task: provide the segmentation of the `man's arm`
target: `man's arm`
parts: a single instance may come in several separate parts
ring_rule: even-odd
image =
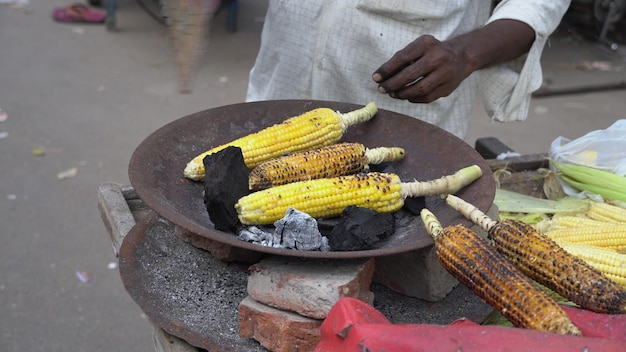
[[[517,20],[501,19],[490,23],[479,29],[443,42],[439,41],[432,36],[426,35],[418,38],[396,54],[373,73],[373,80],[379,84],[379,91],[398,99],[405,99],[415,103],[428,103],[452,93],[464,79],[477,70],[512,60],[527,52],[535,39],[535,31],[528,25]]]

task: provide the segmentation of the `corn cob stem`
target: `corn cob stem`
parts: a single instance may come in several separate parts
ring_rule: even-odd
[[[397,161],[403,159],[405,152],[404,148],[396,147],[380,147],[376,148],[366,148],[365,152],[365,156],[367,164],[373,165],[380,164],[384,162],[392,162]]]
[[[375,103],[369,103],[365,107],[343,114],[327,108],[318,108],[297,116],[292,117],[282,122],[216,147],[200,154],[188,162],[183,172],[184,176],[193,180],[203,180],[205,175],[203,160],[205,156],[219,151],[229,146],[241,147],[245,164],[251,169],[262,162],[291,152],[312,149],[335,143],[341,138],[348,127],[371,119],[378,111]]]
[[[396,161],[403,158],[405,153],[404,149],[395,147],[391,148],[384,147],[368,149],[361,143],[338,143],[312,150],[297,152],[266,161],[258,165],[249,174],[249,189],[257,190],[299,181],[333,177],[358,173],[367,168],[369,164],[377,164],[388,161]]]
[[[456,193],[462,188],[476,180],[482,175],[482,171],[479,166],[473,165],[461,169],[451,175],[447,175],[440,178],[427,181],[418,181],[403,183],[401,185],[401,194],[403,198],[409,197],[428,196],[452,194]]]
[[[332,217],[340,215],[343,210],[349,206],[358,206],[371,209],[383,213],[395,212],[403,206],[406,197],[414,197],[438,195],[456,192],[461,188],[471,183],[482,175],[480,167],[473,165],[460,170],[454,174],[441,177],[440,179],[431,181],[402,183],[399,177],[395,174],[371,172],[366,174],[360,174],[296,182],[278,186],[255,192],[240,199],[235,206],[242,224],[251,225],[270,224],[283,217],[286,211],[291,207],[317,218]]]
[[[345,132],[350,126],[362,123],[370,120],[378,111],[375,103],[371,102],[362,108],[358,109],[345,113],[335,112],[339,117],[339,121],[341,125],[342,131]]]
[[[583,308],[602,313],[626,313],[626,291],[599,271],[581,259],[567,252],[553,240],[526,224],[513,220],[507,219],[497,222],[492,220],[474,206],[453,195],[448,195],[446,201],[453,208],[483,228],[492,240],[496,249],[510,260],[526,275],[572,301]]]
[[[480,236],[468,228],[460,224],[443,228],[433,213],[424,208],[421,213],[421,217],[426,227],[427,231],[433,238],[435,242],[435,251],[442,266],[461,282],[499,311],[516,326],[526,328],[563,334],[576,335],[581,335],[580,331],[571,321],[568,316],[557,303],[492,247]]]

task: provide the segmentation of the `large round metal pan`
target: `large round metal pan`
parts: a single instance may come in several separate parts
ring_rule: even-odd
[[[208,215],[203,199],[203,184],[183,177],[183,170],[188,161],[206,150],[318,107],[328,107],[341,112],[347,112],[363,106],[353,104],[325,101],[297,100],[287,100],[235,104],[201,111],[178,119],[162,127],[147,137],[135,150],[129,164],[129,176],[131,184],[145,204],[164,218],[185,229],[204,237],[230,245],[250,250],[279,255],[318,258],[356,258],[382,256],[404,252],[425,247],[433,243],[418,216],[403,216],[397,224],[395,233],[369,250],[353,251],[305,251],[268,247],[242,241],[234,234],[216,230]],[[411,117],[381,109],[371,121],[349,127],[341,141],[359,142],[368,147],[397,146],[405,148],[406,157],[392,166],[404,181],[433,179],[452,173],[463,167],[475,164],[480,165],[484,176],[456,194],[484,211],[489,210],[495,195],[495,182],[488,164],[471,146],[450,133],[433,125]],[[446,205],[444,200],[439,197],[426,197],[426,206],[437,216],[444,226],[456,223],[471,225],[469,221]]]

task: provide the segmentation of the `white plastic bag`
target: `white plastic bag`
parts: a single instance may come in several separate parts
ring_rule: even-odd
[[[574,140],[570,140],[561,136],[557,138],[552,142],[549,153],[550,159],[559,162],[565,162],[593,167],[599,169],[609,171],[621,176],[626,176],[626,119],[620,119],[604,130],[597,130],[590,132],[579,138]],[[584,192],[580,192],[574,189],[565,183],[561,181],[560,182],[565,193],[570,196],[579,197],[601,198],[602,197]]]
[[[621,176],[626,176],[626,119],[618,120],[606,129],[593,131],[575,140],[569,140],[564,137],[559,137],[552,142],[549,155],[552,160],[559,162],[566,162],[588,166],[609,171]]]

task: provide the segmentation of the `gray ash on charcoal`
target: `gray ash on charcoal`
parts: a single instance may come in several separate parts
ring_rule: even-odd
[[[373,210],[354,206],[350,206],[343,211],[340,220],[333,228],[328,236],[329,246],[332,251],[347,251],[366,250],[370,249],[377,243],[392,235],[395,231],[395,222],[393,214],[389,213],[379,213]]]
[[[228,147],[220,151],[206,156],[203,160],[205,170],[204,189],[204,201],[210,218],[214,225],[216,230],[225,231],[231,231],[241,226],[235,209],[235,205],[240,198],[250,193],[248,179],[250,171],[245,164],[241,148],[235,147]]]

